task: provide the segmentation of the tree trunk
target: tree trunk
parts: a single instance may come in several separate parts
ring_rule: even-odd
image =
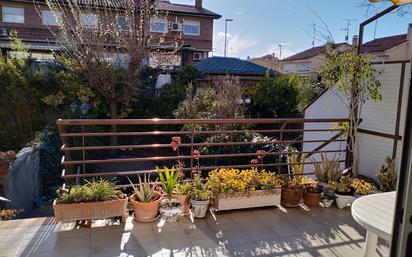
[[[117,119],[118,115],[118,107],[117,102],[115,99],[111,99],[113,100],[110,100],[110,115],[111,119]],[[118,140],[117,136],[111,136],[110,141],[111,146],[114,146],[118,144]],[[111,125],[111,132],[117,132],[117,125]]]

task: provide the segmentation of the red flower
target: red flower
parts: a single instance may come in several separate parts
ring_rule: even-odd
[[[251,164],[258,164],[259,160],[258,162],[258,159],[252,159],[251,162]]]
[[[265,158],[266,153],[267,155],[266,151],[262,150],[259,150],[255,153],[257,154],[257,158],[261,160],[261,158],[262,160],[264,156]]]
[[[172,149],[175,151],[177,150],[178,146],[178,144],[174,141],[172,141],[171,144]]]
[[[179,145],[181,144],[181,137],[180,137],[176,136],[178,137],[172,137],[172,141],[175,142]]]
[[[197,156],[200,156],[200,151],[198,150],[193,150],[193,155],[198,157],[193,158],[196,160],[198,160],[201,159]]]

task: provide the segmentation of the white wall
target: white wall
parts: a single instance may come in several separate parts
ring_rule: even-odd
[[[359,127],[367,130],[394,135],[395,131],[401,70],[402,64],[385,64],[383,65],[375,65],[375,68],[382,73],[378,77],[382,84],[381,93],[383,100],[378,102],[369,101],[364,106],[361,116],[363,120]],[[385,157],[392,155],[394,140],[377,136],[362,133],[358,133],[358,139],[360,151],[360,170],[361,174],[374,177],[379,170],[380,166],[384,164]],[[328,91],[307,108],[305,112],[305,118],[347,118],[348,114],[347,110],[336,94]],[[400,135],[403,135],[405,122],[407,98],[410,80],[410,64],[407,64],[404,85],[400,126]],[[304,132],[304,140],[308,140],[329,139],[334,133],[316,132]],[[305,129],[314,128],[330,128],[332,124],[317,124],[305,124]],[[303,151],[309,151],[314,149],[322,143],[305,143],[303,147]],[[401,159],[402,140],[398,141],[397,162],[398,169]],[[346,146],[343,146],[335,143],[322,150],[336,150]],[[312,167],[308,167],[306,172],[310,172]]]

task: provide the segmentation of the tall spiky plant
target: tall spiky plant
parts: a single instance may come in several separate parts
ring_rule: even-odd
[[[174,165],[171,169],[164,167],[163,171],[158,167],[156,167],[157,172],[159,176],[160,182],[163,188],[167,195],[167,202],[170,208],[171,206],[172,208],[172,202],[173,192],[178,181],[179,175],[179,171],[175,169]]]
[[[156,187],[157,179],[154,183],[150,183],[150,182],[147,175],[144,175],[144,181],[141,180],[140,176],[138,177],[139,183],[139,187],[135,187],[131,180],[128,178],[129,181],[139,202],[150,202],[154,200],[154,194]]]

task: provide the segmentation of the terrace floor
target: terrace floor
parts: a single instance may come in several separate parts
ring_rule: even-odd
[[[38,218],[0,222],[0,257],[21,256],[61,257],[65,256],[76,257],[95,256],[103,257],[126,256],[186,256],[190,257],[241,256],[332,256],[352,257],[362,256],[362,248],[364,244],[365,232],[351,217],[350,209],[340,210],[336,208],[327,209],[317,208],[309,211],[302,208],[296,209],[275,208],[271,208],[237,211],[209,214],[207,218],[201,220],[197,219],[193,221],[187,217],[181,217],[177,223],[166,223],[158,222],[146,224],[134,222],[130,216],[126,224],[105,220],[94,222],[92,228],[78,228],[69,223],[65,224],[55,223],[52,218]],[[376,256],[388,256],[388,243],[380,240]]]

